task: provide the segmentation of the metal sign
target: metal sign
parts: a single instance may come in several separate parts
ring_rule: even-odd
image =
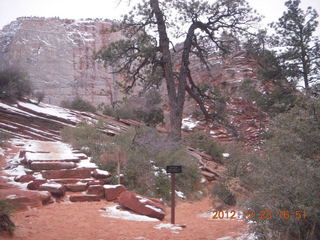
[[[166,167],[166,172],[169,173],[182,173],[182,166],[180,165],[170,165]]]

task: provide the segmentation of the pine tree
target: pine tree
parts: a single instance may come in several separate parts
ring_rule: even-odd
[[[300,7],[301,0],[290,0],[285,3],[287,10],[277,22],[270,25],[275,28],[276,32],[274,44],[277,46],[286,49],[280,52],[280,56],[284,65],[286,76],[294,80],[303,80],[306,91],[310,88],[310,83],[315,82],[319,80],[319,75],[318,77],[320,62],[320,47],[319,38],[315,34],[318,23],[317,19],[318,17],[316,10],[310,7],[304,12]]]

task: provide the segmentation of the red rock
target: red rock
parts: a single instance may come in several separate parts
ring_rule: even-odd
[[[126,190],[126,188],[122,185],[104,185],[103,188],[104,186],[105,197],[107,201],[112,201],[117,199],[122,192]]]
[[[86,183],[76,183],[72,184],[66,184],[64,185],[67,191],[76,192],[81,192],[86,190],[88,186],[87,185]]]
[[[96,195],[102,197],[100,198],[104,198],[105,192],[104,194],[104,189],[102,185],[89,185],[88,188],[87,193],[90,194]]]
[[[38,190],[41,184],[43,184],[47,182],[47,180],[45,179],[36,179],[34,180],[27,185],[27,188],[30,190]]]
[[[63,185],[55,183],[45,183],[41,185],[40,185],[38,190],[41,191],[47,191],[51,193],[53,195],[57,197],[61,197],[64,196],[65,192],[65,187]]]
[[[127,208],[139,214],[144,215],[162,220],[163,220],[165,214],[164,210],[164,206],[149,199],[145,197],[141,196],[129,191],[123,191],[119,196],[118,200],[120,205],[123,207]]]
[[[112,176],[111,175],[108,171],[106,171],[98,169],[96,169],[92,172],[92,176],[97,179],[106,179]]]
[[[29,182],[34,180],[35,178],[33,175],[29,174],[25,175],[17,176],[14,178],[14,181],[24,183]]]
[[[30,165],[30,169],[35,170],[52,170],[67,169],[71,169],[76,167],[76,164],[73,162],[32,162]]]
[[[42,172],[43,177],[49,179],[54,179],[73,178],[90,178],[91,176],[91,169],[69,169],[65,170],[47,170]]]
[[[78,202],[93,201],[100,201],[100,196],[94,195],[71,195],[69,198],[71,202]]]
[[[109,179],[103,179],[95,180],[91,180],[87,182],[89,186],[90,185],[103,185],[107,184],[111,182],[111,181],[110,177]]]
[[[50,192],[46,191],[42,191],[38,193],[40,193],[40,195],[42,202],[43,205],[46,205],[54,202],[52,198],[52,196]]]

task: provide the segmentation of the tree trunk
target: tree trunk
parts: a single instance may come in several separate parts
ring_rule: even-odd
[[[178,99],[175,84],[174,76],[173,71],[173,65],[170,50],[170,44],[169,39],[167,35],[167,32],[163,14],[159,6],[159,0],[150,0],[150,5],[156,17],[158,30],[160,50],[162,54],[162,61],[167,89],[169,102],[170,118],[170,134],[169,136],[177,140],[181,139],[181,128],[182,116],[183,102],[181,105],[181,97],[185,98],[179,94],[179,102]],[[182,104],[182,109],[180,108]],[[180,82],[179,85],[180,88]]]

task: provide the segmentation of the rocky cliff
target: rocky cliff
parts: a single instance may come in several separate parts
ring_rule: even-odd
[[[25,17],[19,18],[3,28],[0,32],[0,67],[14,66],[28,73],[33,84],[35,90],[44,91],[46,97],[45,101],[49,103],[58,104],[63,100],[71,99],[77,95],[95,104],[103,102],[108,103],[110,91],[114,99],[117,99],[118,91],[115,85],[118,76],[112,73],[111,67],[104,67],[102,63],[93,58],[94,54],[104,46],[119,38],[119,33],[108,33],[105,31],[112,23],[107,20],[92,20],[78,21],[65,19],[51,18]]]

